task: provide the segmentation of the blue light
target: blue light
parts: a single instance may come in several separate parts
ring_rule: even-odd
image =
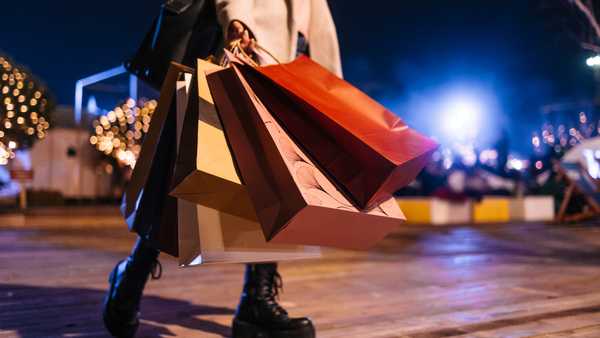
[[[483,114],[483,106],[480,101],[473,96],[466,93],[452,94],[445,101],[442,106],[442,129],[449,139],[462,141],[475,139],[480,129],[481,118]]]
[[[91,95],[93,96],[90,96],[87,102],[87,109],[88,113],[96,115],[95,114],[97,113],[98,109],[97,102],[95,96]]]

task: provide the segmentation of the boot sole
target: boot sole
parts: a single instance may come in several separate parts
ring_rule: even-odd
[[[270,338],[268,331],[264,330],[260,327],[256,325],[236,319],[234,318],[232,328],[232,338]]]
[[[313,326],[291,330],[286,330],[270,331],[254,324],[243,321],[236,318],[233,320],[232,331],[232,338],[316,338],[316,333]]]
[[[269,338],[316,338],[316,333],[314,327],[311,326],[309,327],[300,328],[295,330],[275,331],[271,331]]]

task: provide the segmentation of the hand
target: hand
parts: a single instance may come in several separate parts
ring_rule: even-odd
[[[228,30],[227,39],[228,46],[231,42],[239,39],[241,48],[248,54],[252,54],[254,45],[254,40],[250,38],[250,33],[244,24],[239,21],[235,20],[230,23]]]

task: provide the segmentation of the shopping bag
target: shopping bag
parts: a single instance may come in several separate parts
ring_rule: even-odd
[[[181,120],[178,126],[182,128],[175,172],[173,183],[174,188],[171,192],[172,196],[252,220],[256,220],[256,216],[245,187],[241,184],[234,161],[231,154],[209,91],[205,73],[222,69],[222,67],[203,60],[198,60],[197,76],[195,80],[190,82],[190,95],[178,90],[178,116]]]
[[[184,73],[191,73],[193,69],[172,62],[160,92],[160,97],[147,134],[143,142],[141,151],[132,174],[132,178],[126,187],[121,206],[121,211],[125,218],[130,230],[136,232],[157,249],[175,256],[178,254],[177,215],[177,199],[168,195],[175,163],[176,149],[176,116],[174,100],[177,79]]]
[[[406,220],[392,197],[367,211],[358,210],[331,182],[300,147],[296,145],[260,101],[242,76],[237,66],[233,63],[232,67],[209,74],[208,84],[243,181],[247,188],[265,237],[272,243],[285,243],[328,246],[351,249],[365,249],[370,247]]]
[[[239,66],[240,70],[256,94],[291,137],[359,209],[369,209],[381,202],[390,198],[395,191],[411,182],[425,165],[437,147],[435,142],[411,129],[398,117],[361,91],[308,58],[303,56],[290,63],[263,67]]]
[[[320,258],[320,249],[316,247],[267,243],[265,239],[246,190],[237,174],[234,161],[231,155],[207,86],[205,72],[221,68],[199,59],[196,79],[187,74],[177,85],[177,144],[178,159],[175,166],[175,181],[179,180],[171,194],[179,197],[177,207],[179,243],[179,265],[186,266],[214,263],[253,263],[313,258]],[[235,205],[244,211],[236,211]],[[222,210],[232,211],[227,213]]]
[[[268,243],[265,239],[259,222],[229,214],[210,208],[179,199],[178,204],[178,216],[180,247],[179,266],[186,267],[208,264],[223,263],[254,263],[321,258],[320,248],[316,246],[308,246]]]

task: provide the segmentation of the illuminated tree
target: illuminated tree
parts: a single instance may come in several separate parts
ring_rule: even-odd
[[[13,63],[8,57],[0,55],[0,165],[6,165],[9,158],[14,157],[13,150],[30,148],[36,140],[44,138],[49,127],[49,114],[54,106],[47,89],[24,68]]]
[[[138,107],[134,99],[127,99],[124,103],[116,107],[105,115],[93,121],[93,134],[90,138],[90,142],[99,151],[115,159],[122,166],[134,167],[140,151],[143,137],[148,131],[151,119],[157,105],[156,100],[141,100]]]

